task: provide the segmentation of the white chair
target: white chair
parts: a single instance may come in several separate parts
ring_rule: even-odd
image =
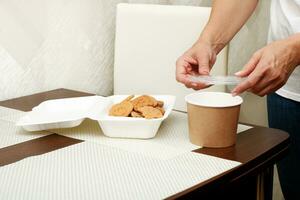
[[[178,57],[184,53],[197,39],[209,18],[211,8],[207,7],[178,6],[130,4],[119,4],[117,8],[116,34],[115,47],[114,82],[114,94],[172,94],[177,96],[175,109],[185,111],[186,107],[184,100],[185,95],[195,91],[186,88],[175,80],[175,63]],[[227,72],[227,48],[225,48],[218,56],[217,62],[212,70],[212,74],[225,75]],[[224,86],[215,86],[207,89],[217,91],[226,91]]]

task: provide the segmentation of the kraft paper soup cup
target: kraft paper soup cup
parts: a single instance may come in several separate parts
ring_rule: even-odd
[[[236,137],[240,107],[243,101],[243,99],[239,96],[233,97],[230,93],[216,92],[199,92],[190,94],[185,97],[185,101],[187,102],[188,119],[189,131],[189,136],[191,143],[201,146],[208,147],[213,147],[218,148],[231,146],[236,143]]]

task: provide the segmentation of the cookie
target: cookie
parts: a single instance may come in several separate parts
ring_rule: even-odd
[[[125,101],[129,101],[134,98],[135,95],[131,95],[129,96],[122,101],[121,103]]]
[[[159,118],[163,116],[162,112],[158,109],[151,106],[142,106],[144,107],[140,107],[139,106],[138,111],[142,113],[143,116],[147,119]]]
[[[138,118],[143,118],[142,114],[138,112],[134,111],[132,111],[130,115],[131,117]]]
[[[157,106],[159,107],[163,107],[164,103],[163,101],[157,101]]]
[[[162,114],[163,116],[165,112],[164,108],[157,106],[158,107],[154,107],[159,110],[160,110],[160,111]]]
[[[133,97],[136,95],[130,95],[120,102],[112,106],[109,111],[109,115],[112,116],[126,117],[143,118],[150,119],[163,117],[165,111],[163,107],[164,103],[163,101],[157,101],[154,97],[147,95],[143,95],[136,98]]]
[[[112,116],[121,116],[125,117],[129,116],[133,109],[133,104],[129,101],[123,101],[123,102],[116,104],[111,107],[109,111],[109,115]]]
[[[150,96],[146,95],[141,95],[143,96],[140,96],[132,100],[131,101],[134,107],[134,110],[137,111],[140,107],[149,106],[153,106],[153,107],[157,106],[157,102],[156,99]]]

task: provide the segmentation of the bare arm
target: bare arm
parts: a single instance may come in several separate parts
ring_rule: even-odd
[[[254,10],[259,0],[214,0],[211,14],[208,22],[196,43],[188,50],[177,60],[176,67],[176,77],[177,81],[181,82],[187,86],[185,87],[196,89],[201,89],[207,87],[206,85],[199,83],[194,83],[189,80],[189,75],[204,75],[209,74],[209,72],[216,60],[216,56],[222,49],[234,36],[240,29],[250,16]]]
[[[202,39],[209,42],[218,47],[217,50],[218,52],[229,42],[245,23],[250,16],[253,12],[259,0],[214,0],[212,6],[212,10],[210,18],[207,24],[200,37]]]

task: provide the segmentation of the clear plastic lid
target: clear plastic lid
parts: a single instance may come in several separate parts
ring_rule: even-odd
[[[189,79],[194,82],[199,82],[204,83],[210,85],[236,85],[245,80],[245,78],[243,78],[235,76],[214,76],[203,75],[199,76],[193,76]]]

